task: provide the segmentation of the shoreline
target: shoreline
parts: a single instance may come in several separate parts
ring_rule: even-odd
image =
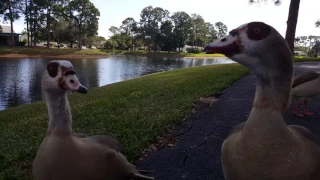
[[[21,54],[13,53],[11,54],[0,54],[0,58],[104,58],[112,56],[134,56],[149,57],[153,57],[172,58],[193,58],[197,59],[212,58],[227,58],[224,56],[188,56],[178,55],[152,54],[154,55],[146,54],[88,54],[90,55],[86,54]]]
[[[0,58],[103,58],[111,56],[108,54],[103,55],[99,54],[95,55],[95,54],[88,55],[84,54],[18,54],[12,53],[14,54],[0,54]]]

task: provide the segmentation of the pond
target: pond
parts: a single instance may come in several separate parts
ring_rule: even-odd
[[[87,87],[98,87],[117,82],[139,77],[152,73],[166,71],[175,69],[216,64],[234,63],[235,62],[227,58],[203,58],[199,59],[189,58],[158,58],[150,57],[128,56],[112,56],[107,58],[87,59],[66,59],[72,62],[77,73],[79,80]],[[40,81],[44,68],[49,61],[54,60],[49,58],[0,58],[0,111],[10,107],[30,103],[36,101],[42,100],[41,93],[41,83]]]

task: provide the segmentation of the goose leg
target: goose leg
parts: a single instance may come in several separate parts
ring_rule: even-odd
[[[296,116],[300,117],[304,117],[305,116],[301,113],[299,113],[300,107],[302,103],[303,102],[299,101],[294,111],[293,112]]]
[[[307,106],[307,102],[308,101],[304,100],[304,114],[308,115],[306,116],[310,116],[314,115],[314,113],[309,111],[308,112]]]

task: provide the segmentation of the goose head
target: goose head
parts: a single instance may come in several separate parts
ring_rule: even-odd
[[[64,94],[68,92],[76,92],[83,93],[83,94],[87,93],[87,88],[81,84],[76,75],[76,73],[71,62],[64,60],[53,60],[55,61],[50,61],[47,65],[42,77],[42,89],[43,91],[55,94]]]
[[[225,55],[231,59],[248,68],[256,76],[256,94],[254,102],[254,107],[265,108],[271,108],[278,111],[284,112],[287,108],[290,102],[291,87],[293,72],[293,56],[286,41],[278,32],[278,31],[269,25],[262,22],[252,22],[241,25],[237,28],[230,31],[228,35],[221,39],[207,45],[204,49],[207,53],[220,53]]]
[[[269,25],[262,22],[251,22],[242,25],[237,28],[230,31],[229,34],[221,39],[211,43],[205,46],[204,50],[207,54],[220,53],[225,55],[231,59],[248,68],[255,74],[259,76],[265,77],[276,76],[287,74],[292,76],[293,69],[292,64],[293,59],[288,45],[285,39],[274,28]]]

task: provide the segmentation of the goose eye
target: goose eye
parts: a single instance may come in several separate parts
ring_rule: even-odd
[[[249,39],[252,40],[256,41],[264,39],[270,35],[272,30],[270,26],[262,22],[252,22],[247,25],[247,29],[246,33]]]
[[[71,78],[70,83],[74,83],[74,79],[73,81]]]
[[[58,71],[59,63],[55,62],[52,62],[48,64],[47,67],[47,71],[50,76],[54,78],[55,77],[57,76]]]
[[[253,32],[256,34],[258,34],[262,31],[258,28],[254,28]]]

